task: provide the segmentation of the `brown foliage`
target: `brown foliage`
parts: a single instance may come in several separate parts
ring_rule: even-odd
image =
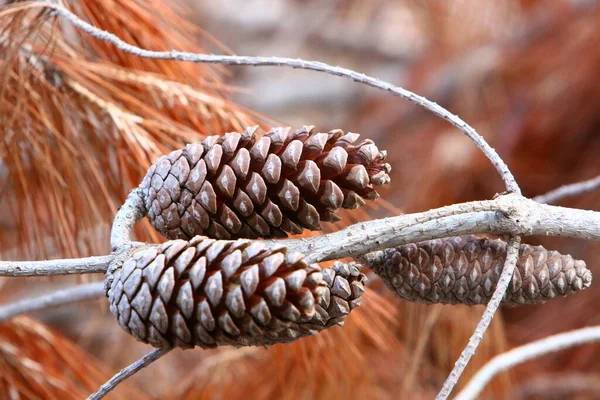
[[[86,397],[109,378],[110,374],[105,366],[87,352],[57,332],[30,318],[20,316],[7,323],[0,325],[0,398],[48,399],[80,399]],[[119,393],[131,399],[148,399],[131,383],[126,383]]]
[[[150,162],[184,143],[262,122],[262,117],[231,102],[223,68],[133,57],[58,23],[34,5],[20,4],[0,10],[0,39],[0,65],[0,185],[0,206],[11,211],[0,216],[0,251],[16,248],[23,259],[106,253],[110,221],[128,189],[137,186]],[[512,168],[526,195],[537,194],[561,184],[597,174],[599,86],[596,82],[600,56],[593,50],[600,39],[600,13],[598,8],[579,8],[567,0],[552,2],[532,1],[510,2],[407,2],[401,7],[412,16],[413,30],[406,24],[396,24],[393,39],[417,37],[412,45],[422,51],[402,64],[404,85],[445,105],[484,134]],[[175,380],[175,371],[189,371],[179,383],[180,398],[238,398],[251,394],[257,398],[398,398],[433,397],[458,356],[482,312],[482,308],[426,306],[397,301],[374,276],[362,306],[348,318],[346,325],[288,345],[278,345],[268,349],[196,351],[189,358],[179,352],[156,363]],[[501,187],[494,170],[468,141],[439,121],[390,97],[361,98],[345,125],[368,135],[389,150],[394,185],[380,194],[408,212],[475,198],[488,198]],[[196,40],[207,35],[189,23],[167,1],[71,0],[64,2],[81,17],[141,47],[164,50],[173,48],[202,52]],[[596,291],[591,291],[546,305],[505,310],[511,345],[593,322],[598,302]],[[598,350],[587,348],[526,365],[515,376],[522,380],[542,369],[595,369]],[[347,2],[336,11],[344,27],[360,26],[368,33],[382,2]],[[497,317],[461,382],[494,355],[506,348],[504,322]],[[587,260],[593,272],[598,246],[547,239],[544,244]],[[399,211],[381,200],[353,213],[344,213],[342,225]],[[131,346],[130,337],[113,343],[120,356],[106,361],[122,363]],[[494,394],[511,394],[509,377],[502,374],[491,387]],[[142,387],[154,394],[168,391],[173,382],[147,381]],[[11,345],[22,351],[27,346],[15,338],[16,326],[6,325]],[[142,240],[159,241],[144,221],[137,233]],[[569,204],[584,208],[597,206],[596,197],[588,196]],[[61,382],[75,386],[73,377],[62,375]],[[99,353],[103,359],[115,354],[114,348]],[[366,46],[360,58],[379,50]],[[18,386],[20,377],[10,375]]]
[[[190,376],[190,384],[182,394],[182,399],[211,399],[217,397],[236,399],[244,398],[249,394],[256,399],[300,399],[333,398],[361,399],[368,398],[390,398],[398,384],[398,375],[386,373],[388,361],[397,362],[404,355],[403,346],[394,335],[399,322],[394,315],[394,307],[372,291],[367,291],[363,300],[363,305],[349,316],[344,327],[334,327],[318,335],[285,345],[275,345],[268,350],[244,351],[243,357],[244,363],[228,361],[231,351],[222,353],[223,361],[213,360],[205,367],[202,362]]]
[[[21,257],[33,259],[59,253],[63,257],[106,252],[109,222],[129,189],[138,185],[147,167],[160,155],[191,141],[197,141],[208,134],[215,134],[256,123],[258,116],[235,105],[227,99],[227,89],[219,80],[216,68],[182,63],[146,60],[119,52],[102,42],[62,27],[46,12],[33,5],[19,5],[2,9],[0,16],[0,37],[9,39],[0,41],[2,57],[0,61],[0,126],[1,132],[0,155],[3,161],[3,186],[8,188],[0,199],[0,205],[12,211],[3,216],[0,239],[4,249],[19,245]],[[157,48],[185,48],[191,51],[202,51],[193,38],[199,32],[162,2],[92,1],[68,3],[85,19],[141,46]],[[138,231],[142,238],[159,239],[149,229]],[[112,18],[103,18],[110,9]]]

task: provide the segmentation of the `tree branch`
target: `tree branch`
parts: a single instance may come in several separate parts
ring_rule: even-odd
[[[145,209],[141,193],[141,189],[137,188],[130,191],[124,203],[119,209],[114,219],[111,231],[111,246],[113,251],[115,251],[131,244],[131,232],[136,222],[145,216]]]
[[[130,365],[123,369],[104,384],[94,393],[89,396],[87,400],[97,400],[103,398],[119,384],[139,371],[149,365],[169,352],[172,349],[157,348]]]
[[[10,319],[20,314],[32,312],[76,302],[105,296],[104,282],[94,282],[96,283],[85,284],[62,290],[57,291],[50,294],[17,302],[0,307],[0,322]]]
[[[104,256],[94,256],[82,258],[65,259],[61,259],[41,261],[24,261],[20,262],[6,261],[0,261],[0,276],[24,277],[35,276],[48,276],[95,273],[105,273],[109,264],[113,257],[109,254]]]
[[[556,236],[600,240],[600,212],[581,210],[541,204],[515,194],[508,194],[491,200],[462,203],[423,212],[398,216],[358,223],[339,231],[329,234],[297,239],[272,240],[274,244],[285,245],[289,250],[304,253],[309,261],[314,262],[350,257],[356,257],[374,251],[437,238],[483,233],[531,236],[535,235]]]
[[[510,194],[490,200],[460,203],[419,213],[408,214],[358,223],[336,232],[323,235],[297,239],[269,240],[274,245],[285,245],[291,251],[297,251],[306,255],[310,261],[317,262],[348,257],[356,257],[373,251],[436,238],[482,233],[503,234],[531,236],[535,235],[556,236],[600,240],[600,212],[589,211],[541,204],[521,196]],[[30,262],[20,262],[0,261],[0,276],[44,276],[83,273],[99,273],[106,272],[108,265],[117,254],[84,258]],[[129,208],[124,206],[119,211],[120,218],[127,221],[116,225],[113,229],[113,237],[120,237],[114,242],[121,243],[138,244],[121,239],[127,236],[138,215],[136,211],[125,212]]]
[[[451,236],[453,230],[466,223],[470,222],[467,215],[477,223],[468,229],[474,229],[480,224],[482,216],[486,226],[489,217],[502,208],[494,199],[476,202],[462,203],[413,214],[408,214],[358,223],[333,233],[317,236],[295,239],[271,240],[274,245],[285,245],[289,251],[296,251],[305,255],[308,262],[317,262],[348,257],[356,257],[360,255],[385,248],[395,247],[403,244],[440,237]],[[416,238],[424,239],[412,240]]]
[[[567,197],[575,196],[584,193],[600,188],[600,175],[591,179],[562,186],[555,189],[547,193],[534,197],[533,200],[542,203],[550,204]]]
[[[542,355],[558,351],[583,344],[600,341],[600,326],[594,326],[575,330],[551,336],[513,349],[497,356],[490,360],[483,368],[479,370],[462,391],[457,396],[454,400],[468,400],[478,398],[478,396],[488,382],[497,374],[514,366]]]
[[[469,361],[474,354],[493,318],[505,294],[513,274],[518,257],[518,252],[521,238],[518,236],[509,238],[507,248],[507,252],[505,264],[495,290],[489,303],[473,334],[443,386],[443,387],[436,397],[436,400],[443,400],[447,399],[467,365]]]
[[[55,14],[64,18],[82,31],[98,39],[111,43],[120,50],[140,57],[167,60],[174,60],[198,63],[215,63],[229,65],[271,66],[288,67],[322,72],[351,79],[357,82],[385,91],[409,101],[428,110],[437,116],[447,121],[460,130],[473,141],[492,163],[502,178],[508,191],[520,194],[520,189],[508,167],[493,148],[469,125],[460,118],[439,105],[427,99],[412,92],[379,79],[349,69],[329,65],[321,62],[279,57],[260,57],[199,54],[177,51],[154,51],[143,49],[125,42],[115,35],[97,28],[82,20],[61,5],[44,2],[40,2],[40,5],[54,10]]]

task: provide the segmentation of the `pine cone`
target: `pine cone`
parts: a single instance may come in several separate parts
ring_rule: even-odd
[[[317,264],[308,265],[300,254],[289,254],[285,247],[267,248],[263,242],[240,239],[236,241],[216,240],[198,236],[189,241],[176,240],[138,250],[120,266],[113,264],[107,277],[107,292],[111,311],[123,329],[141,341],[163,348],[200,346],[206,348],[222,345],[245,346],[284,343],[315,334],[335,324],[341,325],[351,309],[360,304],[365,278],[354,265],[336,263],[332,269],[321,270]]]
[[[490,299],[500,275],[506,258],[506,243],[501,240],[490,240],[473,236],[466,236],[432,240],[410,244],[368,255],[363,260],[398,296],[407,300],[426,303],[461,304],[486,304]],[[506,304],[532,304],[543,303],[560,295],[565,296],[591,286],[592,274],[586,267],[585,262],[541,247],[542,246],[520,245],[519,257],[513,278],[503,300]]]
[[[292,133],[289,128],[274,128],[261,137],[256,137],[256,127],[249,128],[242,133],[228,133],[220,137],[212,136],[199,143],[189,145],[160,158],[150,168],[141,185],[148,216],[154,228],[169,239],[190,239],[196,235],[207,235],[215,239],[285,237],[287,232],[293,234],[301,233],[304,229],[321,230],[321,221],[337,221],[340,217],[334,212],[340,208],[357,208],[364,204],[363,199],[374,199],[379,196],[373,187],[389,183],[390,165],[383,162],[386,156],[369,140],[356,143],[360,135],[336,130],[325,133],[314,133],[312,127],[305,126]]]

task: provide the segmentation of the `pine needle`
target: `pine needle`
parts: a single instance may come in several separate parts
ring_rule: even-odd
[[[222,68],[142,59],[116,51],[111,46],[57,24],[50,14],[35,8],[34,4],[18,4],[0,9],[0,110],[0,161],[7,174],[6,190],[0,196],[0,205],[11,208],[10,227],[0,227],[0,242],[5,247],[21,248],[20,254],[27,259],[49,258],[52,254],[67,257],[104,253],[108,247],[108,225],[128,190],[138,185],[147,167],[159,156],[192,141],[258,123],[262,117],[232,103],[221,80]],[[159,48],[181,47],[202,52],[194,38],[203,33],[180,16],[162,1],[135,1],[103,0],[84,2],[69,1],[65,3],[85,19],[143,46]],[[160,240],[146,222],[136,230],[141,240]]]
[[[110,376],[105,366],[63,336],[28,317],[18,317],[7,323],[0,325],[0,398],[55,399],[65,400],[85,398]],[[121,395],[131,399],[148,399],[145,394],[128,382],[121,389]]]

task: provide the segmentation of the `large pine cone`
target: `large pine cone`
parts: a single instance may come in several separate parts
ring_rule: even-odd
[[[464,236],[426,241],[402,246],[367,255],[363,260],[398,296],[407,300],[426,303],[461,304],[475,305],[489,302],[501,273],[506,257],[506,243],[501,240],[492,240],[471,236]],[[519,257],[513,278],[502,302],[509,304],[537,304],[561,296],[565,296],[584,289],[591,285],[592,275],[584,261],[574,259],[569,255],[563,255],[555,251],[549,251],[542,247],[523,244],[519,250]]]
[[[267,248],[263,242],[240,239],[236,241],[216,240],[198,236],[189,241],[177,240],[139,250],[121,265],[112,265],[107,278],[107,292],[111,312],[116,316],[121,327],[141,341],[163,348],[200,346],[206,348],[222,345],[244,346],[283,343],[314,334],[335,324],[341,325],[351,309],[359,305],[366,277],[353,265],[336,263],[332,269],[321,270],[317,264],[308,265],[300,254],[288,254],[285,247]]]
[[[272,237],[286,237],[286,232],[294,234],[301,233],[304,229],[321,230],[321,221],[339,221],[336,211],[340,208],[357,208],[364,204],[363,199],[375,199],[378,195],[373,186],[389,183],[390,165],[383,162],[386,156],[369,140],[357,142],[359,135],[335,130],[325,133],[315,133],[312,127],[306,126],[292,133],[289,128],[274,128],[261,137],[257,137],[255,126],[241,133],[228,133],[220,137],[212,136],[199,143],[189,145],[160,158],[150,168],[141,185],[148,216],[154,228],[169,239],[190,238],[202,234],[218,239]]]

